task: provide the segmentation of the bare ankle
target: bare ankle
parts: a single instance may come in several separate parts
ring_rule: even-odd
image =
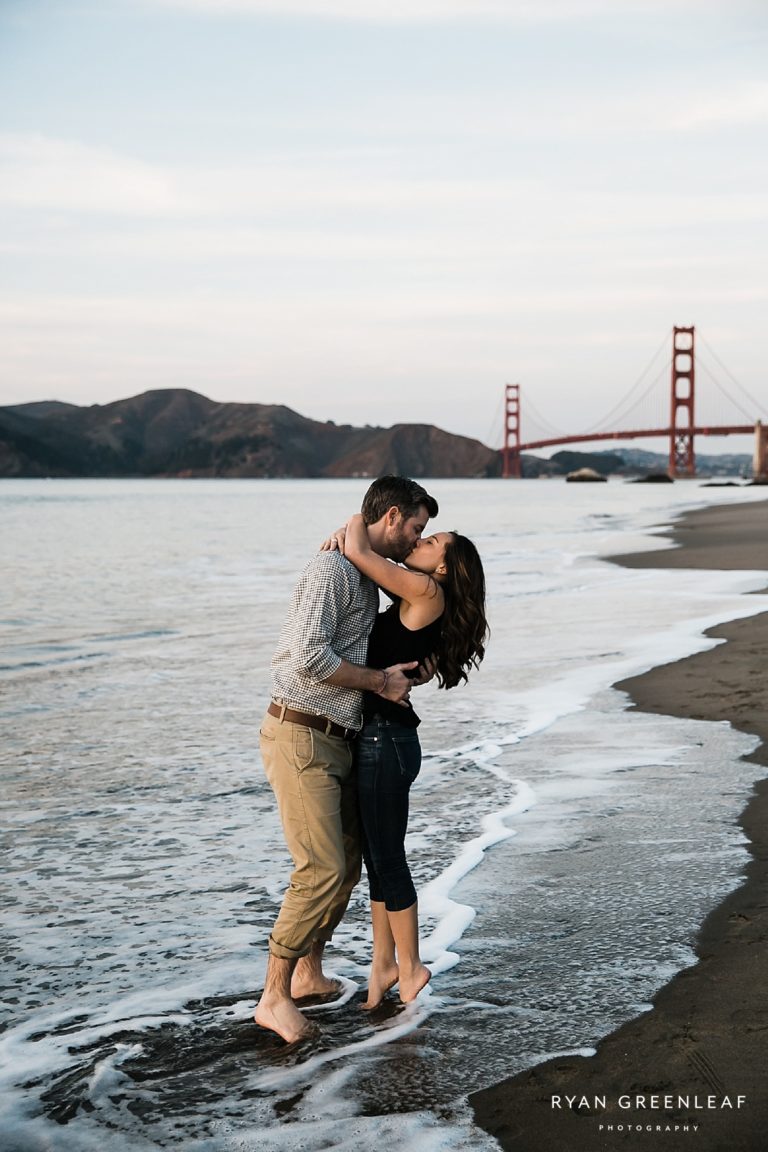
[[[399,983],[399,994],[401,1002],[408,1003],[414,1000],[431,979],[432,972],[420,961],[406,977],[402,972]]]
[[[308,1021],[298,1009],[290,997],[272,998],[265,995],[260,1000],[254,1013],[254,1020],[261,1027],[275,1033],[288,1043],[295,1043],[317,1034],[318,1030],[316,1026]]]

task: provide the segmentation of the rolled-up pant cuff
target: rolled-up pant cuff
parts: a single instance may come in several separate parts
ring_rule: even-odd
[[[296,960],[309,953],[311,947],[306,947],[300,950],[288,948],[280,944],[270,935],[268,945],[270,953],[276,957],[289,960]]]

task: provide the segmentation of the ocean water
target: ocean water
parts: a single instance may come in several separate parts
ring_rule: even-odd
[[[723,723],[700,723],[631,712],[614,682],[715,644],[701,633],[717,622],[766,610],[765,572],[627,571],[604,559],[614,553],[665,547],[658,530],[686,508],[764,498],[760,490],[623,484],[570,486],[554,481],[436,481],[430,486],[444,510],[435,525],[474,537],[486,562],[492,635],[487,660],[466,686],[446,694],[430,685],[418,690],[425,763],[413,791],[409,851],[419,891],[425,955],[435,978],[413,1006],[393,1000],[371,1016],[359,1010],[371,948],[363,884],[326,958],[345,986],[341,1002],[312,1010],[322,1029],[318,1041],[291,1051],[250,1022],[266,964],[265,942],[290,868],[258,753],[258,728],[269,694],[268,664],[294,579],[322,537],[359,506],[365,481],[4,481],[0,487],[0,748],[3,818],[3,952],[0,1030],[0,1145],[5,1152],[173,1149],[204,1150],[392,1149],[489,1149],[497,1146],[473,1125],[465,1095],[557,1052],[588,1051],[607,1031],[640,1012],[673,973],[692,962],[696,930],[706,913],[736,885],[748,855],[736,820],[759,770],[741,759],[755,743]]]

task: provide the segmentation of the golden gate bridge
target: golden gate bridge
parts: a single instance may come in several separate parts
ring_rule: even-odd
[[[727,389],[696,353],[696,327],[673,327],[670,389],[664,400],[669,406],[661,423],[656,409],[656,419],[644,420],[641,413],[647,413],[649,396],[655,392],[658,403],[659,381],[671,368],[668,360],[649,385],[647,378],[662,349],[660,348],[645,371],[626,395],[598,425],[577,434],[566,434],[553,429],[535,410],[526,395],[526,413],[530,409],[534,419],[526,418],[529,424],[538,424],[545,435],[524,440],[522,436],[522,400],[520,384],[506,384],[504,398],[504,446],[502,452],[502,477],[518,478],[522,475],[521,452],[567,444],[652,438],[667,438],[669,442],[669,475],[673,477],[693,477],[696,473],[695,441],[697,436],[727,436],[735,434],[755,434],[754,475],[763,478],[768,474],[768,424],[759,415],[768,405],[759,402],[732,376],[709,346],[704,342],[712,358],[728,376],[731,386]],[[720,398],[728,401],[730,419],[701,421],[699,417],[696,384],[697,374],[708,376]],[[609,431],[606,425],[631,418],[633,427]],[[736,410],[743,419],[739,424],[733,421]]]

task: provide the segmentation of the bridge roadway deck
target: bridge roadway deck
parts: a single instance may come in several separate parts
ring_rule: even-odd
[[[612,432],[587,433],[520,443],[520,452],[559,445],[590,442],[649,438],[669,437],[674,433],[670,427],[661,428]],[[745,425],[680,427],[674,430],[676,435],[712,436],[725,436],[735,434],[754,434],[755,425]]]

